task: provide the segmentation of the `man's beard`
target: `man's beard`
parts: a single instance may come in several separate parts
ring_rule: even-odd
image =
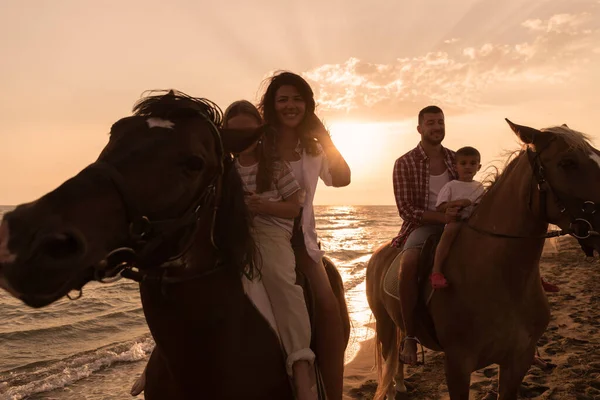
[[[443,131],[440,133],[433,133],[429,135],[424,135],[423,140],[427,143],[431,145],[438,145],[442,142],[445,137],[445,132]],[[431,135],[435,135],[435,137],[431,137]]]

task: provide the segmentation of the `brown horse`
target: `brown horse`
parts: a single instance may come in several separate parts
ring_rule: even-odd
[[[251,220],[244,202],[242,185],[230,155],[246,148],[259,137],[261,131],[235,131],[220,129],[221,111],[211,102],[172,91],[142,99],[134,108],[134,115],[120,120],[112,126],[109,142],[95,162],[56,189],[34,202],[21,205],[5,215],[0,228],[0,286],[31,307],[44,307],[94,279],[106,281],[121,275],[139,281],[142,304],[156,347],[148,363],[145,395],[147,399],[293,399],[279,340],[266,319],[262,317],[243,292],[242,275],[256,276],[255,245],[250,234]],[[334,266],[329,264],[331,283],[340,302],[347,331],[349,324],[341,278]]]
[[[550,315],[548,303],[540,282],[539,262],[549,223],[559,225],[562,233],[574,235],[588,254],[600,248],[600,212],[596,212],[600,201],[600,152],[591,146],[585,136],[564,126],[539,130],[507,122],[526,147],[512,160],[489,188],[468,222],[463,223],[444,268],[451,286],[434,293],[428,305],[425,301],[432,292],[428,282],[422,286],[416,317],[417,337],[427,348],[445,352],[446,377],[449,394],[453,400],[469,399],[471,372],[492,364],[499,364],[499,400],[516,399],[521,382],[532,363],[537,342],[547,327]],[[399,250],[386,243],[374,253],[367,267],[367,297],[376,321],[379,382],[375,399],[394,399],[397,392],[406,392],[402,365],[399,360],[403,323],[399,302],[382,288],[386,273]]]

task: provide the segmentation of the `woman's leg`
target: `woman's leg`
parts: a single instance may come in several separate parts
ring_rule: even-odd
[[[438,289],[447,287],[447,283],[445,278],[442,273],[442,268],[451,248],[452,244],[456,237],[460,223],[454,222],[446,225],[436,249],[431,281],[434,289]]]
[[[296,263],[309,281],[315,297],[315,347],[317,358],[323,377],[328,400],[342,400],[345,344],[342,319],[339,306],[331,286],[322,261],[317,263],[309,256],[304,246],[295,246]]]
[[[310,347],[311,337],[311,330],[309,317],[302,288],[296,284],[295,259],[290,240],[290,235],[282,228],[256,221],[255,226],[255,238],[262,258],[262,280],[269,298],[275,318],[282,343],[287,354],[286,367],[288,374],[294,378],[295,387],[298,400],[316,399],[316,394],[311,391],[311,368],[315,355]]]

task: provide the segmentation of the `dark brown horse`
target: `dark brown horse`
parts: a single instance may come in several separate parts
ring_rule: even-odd
[[[532,363],[537,342],[546,329],[550,315],[548,303],[540,282],[539,262],[550,222],[564,229],[563,233],[578,237],[583,248],[589,255],[600,248],[600,185],[600,154],[583,135],[564,126],[539,130],[508,123],[526,147],[510,163],[484,196],[468,222],[463,223],[443,270],[452,286],[434,293],[429,304],[424,305],[431,292],[429,284],[425,284],[416,318],[417,336],[426,348],[445,352],[447,387],[452,400],[468,400],[471,372],[492,364],[499,364],[499,400],[516,399],[521,382]],[[403,323],[399,301],[384,291],[383,284],[387,270],[399,251],[386,243],[375,252],[367,266],[367,296],[376,320],[379,383],[375,399],[394,399],[397,392],[406,392],[402,365],[399,360]]]
[[[292,394],[279,341],[267,321],[259,314],[244,293],[241,275],[256,276],[255,247],[249,228],[251,221],[244,202],[242,185],[229,154],[241,151],[258,138],[260,131],[233,131],[220,129],[221,112],[214,104],[179,93],[170,92],[142,99],[134,108],[134,115],[120,120],[112,126],[109,142],[95,162],[52,192],[5,215],[0,228],[0,286],[31,307],[44,307],[94,279],[106,280],[119,275],[140,281],[140,292],[146,319],[157,346],[148,363],[145,395],[147,399],[292,399]],[[333,266],[328,263],[332,286],[341,303],[347,328],[349,323],[341,278]]]

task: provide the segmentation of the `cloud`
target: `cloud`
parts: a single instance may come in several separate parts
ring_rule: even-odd
[[[591,19],[592,15],[589,13],[582,13],[580,14],[557,14],[545,21],[538,19],[531,19],[524,21],[521,25],[526,28],[530,29],[532,31],[540,31],[562,33],[577,33],[577,29]]]
[[[528,37],[524,42],[513,44],[487,43],[477,47],[464,45],[442,51],[434,51],[418,56],[397,59],[392,64],[375,64],[353,57],[343,63],[323,65],[303,73],[316,90],[320,110],[331,116],[352,116],[357,118],[394,119],[414,115],[415,111],[429,104],[437,104],[454,113],[464,112],[477,107],[501,104],[514,97],[515,90],[552,85],[562,85],[577,77],[576,73],[598,57],[598,44],[600,37],[600,30],[595,25],[591,13],[575,14],[556,14],[546,20],[530,19],[519,24]],[[451,38],[445,43],[456,43],[459,39]],[[535,91],[529,90],[530,95],[535,95]]]
[[[444,43],[447,44],[452,44],[457,42],[461,40],[457,38],[452,38],[450,39],[444,40]]]

